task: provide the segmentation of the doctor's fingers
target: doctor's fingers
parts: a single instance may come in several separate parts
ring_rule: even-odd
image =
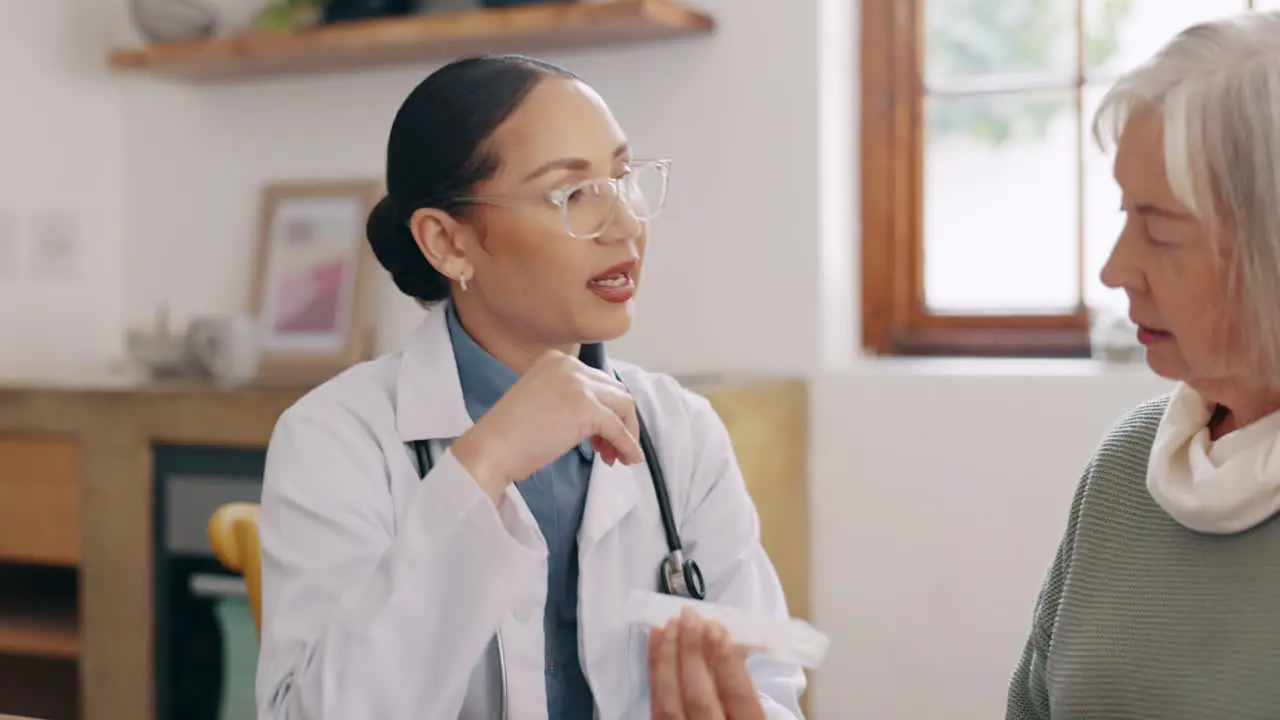
[[[709,655],[708,650],[712,649],[709,632],[712,626],[701,620],[695,612],[686,607],[679,620],[679,657],[680,681],[683,711],[687,720],[726,720],[726,715],[718,696],[715,678],[708,662]]]
[[[710,624],[707,634],[708,640],[706,647],[708,664],[714,676],[719,698],[728,720],[765,720],[766,717],[753,681],[746,667],[747,650],[734,644],[725,629],[718,624]]]
[[[594,378],[584,380],[589,385],[591,396],[610,409],[623,423],[633,438],[639,438],[638,420],[635,400],[625,388],[615,381],[599,382]]]
[[[673,620],[664,628],[650,630],[649,658],[650,702],[653,720],[690,720],[685,717],[680,684],[678,622]]]
[[[626,390],[625,385],[613,375],[602,370],[586,364],[575,358],[580,364],[580,372],[586,377],[597,380],[622,390]]]
[[[529,374],[549,373],[568,376],[574,376],[582,380],[606,385],[625,392],[626,388],[615,376],[586,364],[580,358],[555,350],[549,350],[538,359],[530,369]]]
[[[605,460],[608,461],[611,454],[622,460],[627,464],[637,464],[644,461],[644,455],[637,439],[637,435],[616,412],[603,402],[596,399],[590,435],[601,439],[610,447],[597,449],[607,450]],[[593,446],[597,443],[593,440]]]

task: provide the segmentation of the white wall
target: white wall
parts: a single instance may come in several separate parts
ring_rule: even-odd
[[[1164,382],[1140,370],[1106,370],[1082,362],[974,362],[948,360],[868,362],[849,372],[824,373],[813,383],[812,534],[816,618],[834,639],[831,654],[815,689],[821,718],[990,720],[1002,716],[1007,680],[1030,627],[1031,608],[1064,526],[1071,494],[1089,456],[1107,428],[1137,403],[1167,390]]]
[[[816,619],[834,638],[833,652],[815,690],[815,715],[825,718],[999,717],[1005,682],[1026,629],[1032,601],[1061,529],[1073,483],[1100,435],[1125,409],[1165,388],[1143,371],[1104,371],[1088,363],[854,360],[855,242],[851,9],[840,0],[771,0],[702,0],[721,20],[717,37],[661,46],[551,56],[585,75],[608,99],[640,149],[676,159],[671,205],[656,227],[640,323],[615,351],[659,369],[682,371],[748,368],[807,374],[813,379],[812,524]],[[170,302],[177,317],[244,308],[258,185],[272,179],[378,175],[389,122],[401,98],[431,67],[422,66],[303,81],[270,81],[204,88],[105,76],[96,62],[104,45],[126,36],[120,0],[6,0],[0,18],[0,87],[9,93],[0,122],[0,216],[26,222],[45,212],[74,215],[84,250],[69,277],[39,278],[21,267],[6,275],[0,235],[0,368],[101,363],[118,353],[123,326],[148,321],[157,303]],[[414,324],[418,311],[384,286],[381,347],[393,347]],[[88,17],[105,7],[108,32],[85,35]],[[31,233],[19,228],[20,245],[30,250]]]
[[[639,152],[675,158],[671,200],[655,228],[641,318],[625,349],[639,361],[684,371],[747,364],[770,368],[810,367],[821,335],[817,317],[818,199],[816,2],[789,3],[787,25],[770,15],[744,12],[742,0],[714,0],[705,6],[722,18],[722,32],[715,42],[695,41],[651,47],[547,56],[580,72],[608,99]],[[244,305],[257,187],[268,180],[285,177],[380,176],[390,121],[404,96],[432,67],[422,66],[306,80],[265,81],[212,88],[162,87],[148,79],[123,83],[127,267],[166,267],[168,273],[131,276],[125,295],[128,316],[145,318],[155,302],[168,298],[180,312],[206,312]],[[420,310],[388,293],[382,348],[394,347],[413,324]],[[715,333],[689,321],[689,306],[717,319]],[[694,115],[699,126],[716,132],[690,132]],[[765,325],[770,342],[756,343]],[[768,43],[778,51],[758,53]]]
[[[47,365],[70,357],[101,363],[114,352],[122,320],[124,266],[120,263],[121,193],[121,117],[119,93],[104,77],[90,25],[96,18],[88,4],[68,1],[8,0],[0,10],[0,129],[0,283],[0,364]],[[40,253],[35,239],[46,236],[42,226],[71,225],[78,245],[72,263],[57,259],[68,255]]]

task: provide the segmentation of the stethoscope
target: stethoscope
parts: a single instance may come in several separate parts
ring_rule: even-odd
[[[668,489],[655,446],[644,422],[637,410],[637,420],[639,431],[639,441],[653,485],[662,522],[668,551],[660,566],[660,586],[665,594],[700,600],[705,599],[705,582],[699,566],[693,559],[685,557],[672,510]],[[433,465],[427,441],[418,440],[411,443],[417,458],[420,478],[424,478]],[[585,364],[600,369],[603,365],[603,346],[598,344],[583,346],[580,358]]]

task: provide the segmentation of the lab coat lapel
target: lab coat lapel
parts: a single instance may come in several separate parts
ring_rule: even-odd
[[[631,649],[628,626],[618,613],[625,599],[622,589],[627,587],[626,546],[636,538],[621,532],[620,528],[629,514],[639,506],[641,485],[648,480],[645,466],[608,465],[597,455],[593,468],[583,520],[579,532],[580,593],[579,628],[583,668],[596,694],[597,718],[620,718],[626,716],[635,679],[633,664],[628,658]]]
[[[597,452],[594,461],[583,518],[579,531],[580,552],[584,558],[601,538],[612,529],[636,506],[639,496],[637,484],[643,475],[634,468],[616,462],[613,466],[606,464]],[[583,346],[580,357],[583,362],[600,370],[611,377],[615,375],[615,370],[609,362],[602,344],[597,343]]]
[[[465,404],[452,345],[446,323],[446,306],[442,303],[431,310],[410,337],[402,351],[395,398],[397,431],[403,441],[455,439],[473,425]]]
[[[610,466],[597,453],[593,466],[583,518],[579,533],[579,541],[581,552],[584,556],[637,505],[639,494],[638,484],[642,474],[634,467],[629,467],[620,463]]]

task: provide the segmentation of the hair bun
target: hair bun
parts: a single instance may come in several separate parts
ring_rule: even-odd
[[[370,213],[366,226],[366,234],[372,250],[379,263],[387,270],[396,286],[404,293],[424,302],[436,302],[446,299],[449,294],[449,281],[433,267],[421,252],[408,224],[408,218],[401,213],[394,199],[389,195],[378,202]]]

